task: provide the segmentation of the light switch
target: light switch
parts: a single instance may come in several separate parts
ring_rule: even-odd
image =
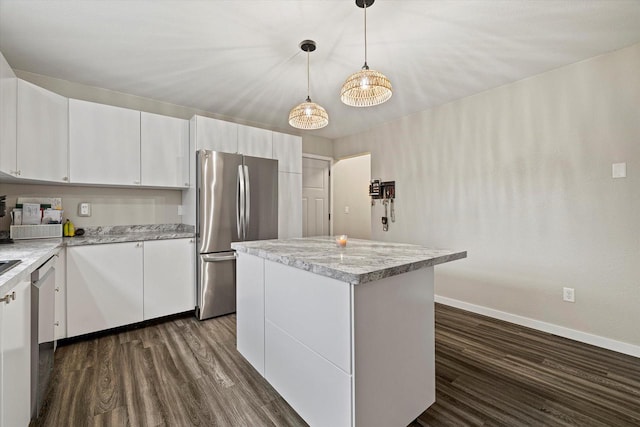
[[[349,214],[349,206],[345,206],[344,208],[344,212],[345,214]]]
[[[78,216],[83,217],[87,217],[91,216],[91,207],[90,203],[88,203],[82,202],[84,203],[79,203],[78,208]]]
[[[612,178],[626,178],[627,174],[626,173],[626,163],[615,163],[613,164],[612,165]]]

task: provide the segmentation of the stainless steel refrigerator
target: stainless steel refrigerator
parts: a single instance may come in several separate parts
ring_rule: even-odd
[[[200,320],[235,312],[236,300],[235,254],[230,246],[231,242],[268,239],[275,239],[278,235],[278,160],[265,159],[200,149],[197,153],[196,170],[197,187],[196,202],[197,267],[197,300],[196,315]]]

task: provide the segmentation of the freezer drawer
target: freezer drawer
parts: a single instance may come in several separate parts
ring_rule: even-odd
[[[205,254],[200,254],[198,258],[198,307],[195,315],[201,320],[235,312],[236,306],[236,264],[234,252],[221,252],[223,253]]]

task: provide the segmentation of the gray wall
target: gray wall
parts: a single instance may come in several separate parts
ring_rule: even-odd
[[[555,70],[381,125],[372,131],[333,141],[335,158],[371,151],[371,176],[396,181],[396,222],[386,234],[376,225],[382,209],[379,205],[372,211],[372,239],[419,243],[427,246],[468,250],[468,259],[436,267],[436,291],[438,295],[634,345],[640,344],[640,151],[640,44]],[[611,179],[612,163],[627,162],[628,178]],[[575,287],[576,303],[562,302],[562,287]]]

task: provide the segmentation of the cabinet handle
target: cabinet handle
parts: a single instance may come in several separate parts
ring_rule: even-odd
[[[55,327],[60,326],[60,322],[59,321],[55,321],[54,324]]]
[[[188,181],[187,183],[186,181],[184,184],[185,187],[188,187],[189,185]]]
[[[56,287],[55,290],[55,292],[60,292],[60,288],[58,287]]]
[[[136,243],[136,247],[142,247],[142,243]]]
[[[190,238],[189,243],[193,243],[194,241],[195,240],[191,239]]]
[[[16,294],[14,290],[11,294],[4,295],[6,296],[2,298],[0,298],[0,302],[4,302],[5,304],[9,304],[10,302],[11,301],[16,299]]]
[[[68,181],[69,179],[69,178],[65,176],[65,177],[62,178],[63,181]]]
[[[10,171],[10,173],[15,175],[17,176],[21,174],[21,171],[20,170],[16,170],[14,171]]]

